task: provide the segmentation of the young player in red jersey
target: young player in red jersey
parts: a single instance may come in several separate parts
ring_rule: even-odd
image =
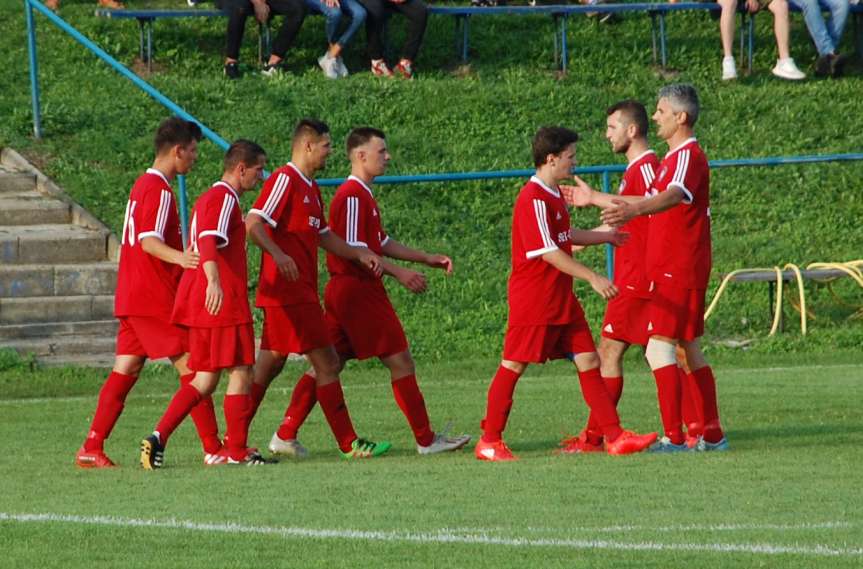
[[[460,449],[471,440],[469,435],[451,437],[444,433],[436,433],[431,427],[424,399],[417,383],[415,367],[401,323],[391,303],[381,278],[337,255],[327,254],[327,264],[331,277],[325,288],[325,315],[330,338],[339,356],[341,369],[347,359],[367,359],[375,356],[390,370],[393,393],[413,432],[419,454],[432,454]],[[365,127],[355,129],[349,134],[346,144],[348,157],[351,163],[351,175],[338,189],[330,205],[329,228],[353,247],[366,247],[379,256],[420,263],[452,273],[452,260],[445,255],[431,254],[410,248],[392,238],[383,229],[380,210],[372,191],[373,179],[385,173],[390,157],[384,133],[378,129]],[[297,382],[282,424],[268,445],[271,453],[303,458],[308,453],[297,440],[297,432],[316,402],[314,380],[315,374],[312,369]],[[428,282],[422,273],[382,260],[383,272],[390,275],[413,293],[423,293]]]
[[[621,396],[623,387],[623,357],[629,346],[633,344],[643,346],[647,345],[647,312],[649,293],[649,282],[646,275],[645,258],[649,218],[634,218],[619,229],[630,238],[615,251],[613,278],[619,294],[608,302],[602,327],[602,334],[599,347],[600,371],[609,393],[616,406]],[[629,161],[618,190],[618,195],[643,197],[649,192],[659,162],[654,152],[649,148],[647,139],[648,121],[646,110],[641,103],[633,100],[625,100],[608,107],[606,137],[615,153],[624,154]],[[602,452],[604,440],[596,416],[591,413],[586,427],[579,436],[563,441],[563,453]],[[591,201],[575,202],[571,186],[561,186],[561,190],[568,203],[579,206],[610,204],[610,196],[590,190]],[[581,179],[576,177],[577,186],[590,189]]]
[[[704,300],[712,263],[711,252],[709,188],[709,167],[707,159],[694,136],[693,128],[699,113],[699,96],[692,85],[674,84],[660,90],[654,119],[660,137],[667,141],[670,150],[661,163],[649,198],[616,198],[614,206],[603,211],[603,221],[615,227],[641,215],[652,215],[649,230],[646,263],[652,287],[648,316],[648,341],[646,355],[656,380],[660,409],[665,435],[652,449],[658,452],[679,452],[688,450],[682,426],[681,380],[676,357],[676,345],[683,347],[691,374],[690,387],[697,388],[692,397],[702,406],[703,434],[695,447],[699,450],[727,450],[729,446],[720,424],[714,376],[701,351],[699,341],[704,329]]]
[[[169,358],[177,370],[182,384],[190,382],[194,375],[187,366],[188,352],[187,334],[183,329],[172,325],[170,317],[174,299],[183,268],[195,268],[198,263],[198,254],[190,250],[184,251],[181,240],[179,218],[170,182],[177,175],[189,172],[197,159],[197,143],[201,137],[200,126],[179,118],[170,118],[162,122],[156,133],[154,142],[156,156],[152,167],[137,179],[130,193],[126,208],[121,241],[117,288],[115,294],[115,315],[120,320],[114,367],[102,388],[88,436],[76,456],[76,465],[85,468],[99,468],[115,466],[104,452],[103,446],[124,408],[126,397],[134,385],[147,358],[155,359]],[[192,416],[203,444],[206,462],[214,460],[221,447],[212,399],[208,397],[203,399],[192,411]]]
[[[252,385],[253,410],[257,409],[269,385],[282,369],[288,355],[292,353],[304,354],[315,370],[315,393],[344,458],[361,458],[381,455],[389,449],[390,442],[371,442],[356,435],[344,398],[339,377],[340,362],[328,336],[318,294],[318,246],[333,254],[355,262],[379,277],[381,269],[379,257],[364,247],[352,247],[327,227],[321,194],[313,176],[324,167],[331,150],[330,130],[325,123],[312,119],[302,119],[294,130],[291,162],[275,171],[268,180],[246,219],[247,232],[252,241],[263,250],[256,305],[264,310],[263,333]]]
[[[613,400],[601,378],[598,357],[590,330],[581,307],[572,290],[573,277],[587,280],[603,298],[611,299],[619,292],[612,283],[572,258],[572,243],[584,245],[618,241],[615,233],[572,230],[566,203],[558,188],[559,181],[569,176],[574,165],[576,133],[561,127],[542,127],[533,138],[533,154],[537,174],[521,189],[514,208],[512,231],[512,270],[508,285],[509,316],[502,361],[488,391],[486,416],[482,423],[483,434],[475,449],[475,455],[479,460],[496,461],[516,460],[502,438],[512,403],[516,382],[530,363],[543,363],[547,360],[571,357],[577,369],[583,397],[597,418],[606,441],[606,449],[609,454],[629,454],[643,450],[655,440],[656,434],[638,435],[621,428]]]
[[[152,434],[141,442],[141,464],[146,469],[162,468],[164,461],[164,449],[172,433],[200,400],[211,395],[217,386],[223,369],[228,371],[229,381],[224,401],[226,428],[225,448],[220,452],[222,463],[259,464],[263,462],[260,455],[247,449],[247,437],[252,405],[250,391],[254,358],[254,333],[248,299],[245,225],[239,203],[240,195],[254,188],[261,179],[266,157],[264,150],[252,141],[238,140],[231,145],[224,158],[224,171],[221,180],[199,197],[194,206],[190,231],[192,247],[199,252],[201,264],[198,268],[186,270],[182,276],[172,314],[173,321],[188,329],[190,349],[189,367],[196,372],[194,380],[177,391]]]

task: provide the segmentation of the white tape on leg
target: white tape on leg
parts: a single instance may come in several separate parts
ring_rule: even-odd
[[[649,340],[645,350],[645,356],[652,370],[656,370],[668,366],[677,364],[676,353],[676,348],[675,344],[661,341],[651,337]]]

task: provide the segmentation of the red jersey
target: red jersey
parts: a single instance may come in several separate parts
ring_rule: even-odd
[[[544,261],[540,256],[559,249],[568,255],[572,254],[570,219],[566,203],[558,190],[548,187],[535,175],[520,191],[514,208],[511,239],[512,269],[508,284],[509,326],[561,325],[571,322],[578,312],[578,304],[572,289],[573,278]]]
[[[646,252],[648,233],[649,218],[645,216],[637,216],[618,229],[629,234],[629,239],[625,245],[616,248],[614,256],[614,283],[622,293],[645,298],[649,296],[649,281],[646,268]],[[625,171],[618,190],[619,195],[644,197],[650,195],[650,190],[659,162],[653,150],[648,150],[630,162]]]
[[[178,215],[173,192],[165,176],[157,170],[151,168],[138,178],[132,188],[127,202],[121,239],[119,267],[115,295],[115,315],[119,317],[128,316],[147,316],[170,320],[172,306],[182,271],[180,266],[163,261],[143,251],[140,241],[147,237],[157,238],[176,250],[183,250]]]
[[[351,175],[338,189],[330,205],[330,229],[350,245],[366,247],[379,256],[383,255],[382,248],[389,238],[383,230],[380,212],[372,191],[363,181]],[[330,274],[351,276],[365,280],[380,282],[380,278],[353,262],[332,254],[327,253],[327,264]]]
[[[256,300],[257,307],[319,303],[318,290],[318,255],[319,235],[329,230],[324,215],[321,194],[316,182],[308,179],[293,164],[289,163],[274,172],[265,183],[259,196],[249,213],[260,216],[267,224],[271,237],[283,252],[291,257],[297,265],[299,276],[298,281],[290,281],[280,273],[270,254],[263,250]]]
[[[188,327],[207,328],[234,326],[253,322],[248,300],[248,286],[245,225],[239,205],[239,197],[234,189],[227,183],[220,181],[200,196],[193,207],[190,231],[191,246],[198,252],[200,239],[213,238],[217,239],[217,254],[214,260],[217,264],[220,282],[223,293],[223,303],[217,315],[210,315],[205,308],[207,281],[203,260],[197,268],[185,270],[181,279],[174,306],[172,318],[174,322]]]
[[[666,282],[681,288],[706,289],[712,265],[711,250],[709,194],[709,165],[706,157],[695,138],[690,138],[667,154],[660,165],[659,171],[651,189],[652,194],[661,193],[672,187],[680,188],[685,194],[684,201],[667,210],[651,216],[649,225],[647,255],[648,276],[651,280]]]

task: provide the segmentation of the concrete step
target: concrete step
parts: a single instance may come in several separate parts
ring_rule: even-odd
[[[84,356],[98,354],[114,353],[115,337],[102,338],[86,337],[82,338],[72,337],[56,338],[21,339],[3,343],[4,347],[13,349],[23,356],[32,355],[37,358],[52,356]]]
[[[73,265],[62,264],[54,265],[0,265],[0,297],[13,298],[40,296],[107,295],[113,294],[115,290],[118,264],[105,260],[104,262],[88,263]]]
[[[0,194],[11,193],[11,194],[25,192],[34,191],[36,187],[36,177],[34,174],[15,172],[4,169],[0,170]]]
[[[110,295],[82,295],[80,296],[49,296],[18,298],[0,298],[0,325],[42,322],[84,321],[108,319],[113,317],[114,296]]]
[[[96,367],[109,369],[113,367],[115,356],[113,351],[109,352],[79,355],[56,355],[37,357],[36,360],[38,365],[44,367],[58,367],[62,366],[79,367]]]
[[[0,193],[0,226],[13,226],[43,224],[68,224],[70,220],[70,206],[62,201],[50,198],[35,192],[26,192],[15,194]]]
[[[36,263],[70,263],[102,261],[107,259],[107,232],[73,225],[29,225],[25,226],[0,226],[0,262],[6,264],[15,263],[19,264]]]
[[[31,323],[27,324],[0,325],[0,347],[4,347],[7,342],[29,339],[48,339],[68,337],[77,337],[81,338],[90,337],[115,338],[119,324],[116,319],[106,320]]]

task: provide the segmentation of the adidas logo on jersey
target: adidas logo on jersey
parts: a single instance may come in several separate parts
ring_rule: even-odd
[[[376,217],[377,217],[378,213],[376,209],[373,209],[373,216]]]
[[[626,180],[624,179],[620,182],[618,193],[621,194],[624,192],[626,185]]]
[[[310,203],[309,197],[307,196],[305,196],[303,202],[303,203],[307,204]]]
[[[652,322],[651,320],[648,324],[647,330],[650,331],[652,331],[654,327]]]
[[[609,323],[602,329],[606,332],[611,333],[615,332],[614,331],[611,323]]]
[[[556,215],[556,220],[560,220],[562,217],[561,213],[559,212],[557,212]]]

